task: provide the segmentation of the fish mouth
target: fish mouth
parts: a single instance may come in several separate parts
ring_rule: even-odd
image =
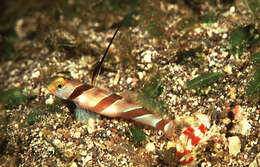
[[[55,88],[53,84],[50,84],[47,86],[47,90],[51,92],[54,92],[55,90]]]

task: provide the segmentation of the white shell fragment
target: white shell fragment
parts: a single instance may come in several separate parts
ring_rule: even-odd
[[[53,96],[50,96],[45,102],[45,104],[53,104],[54,103],[54,99]]]
[[[39,78],[40,74],[40,71],[35,71],[37,72],[32,73],[32,77],[30,78]]]
[[[152,57],[153,52],[149,50],[146,51],[142,53],[143,58],[143,62],[147,63],[151,63],[152,61],[151,57]]]

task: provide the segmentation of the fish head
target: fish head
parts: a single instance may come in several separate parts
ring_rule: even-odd
[[[73,81],[67,80],[61,77],[59,77],[50,83],[47,88],[51,93],[58,97],[62,99],[67,100],[69,97],[78,86],[82,84],[78,81]]]

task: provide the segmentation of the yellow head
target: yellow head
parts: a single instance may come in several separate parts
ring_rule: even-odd
[[[60,77],[58,78],[49,84],[47,88],[50,92],[54,93],[55,92],[59,89],[62,89],[66,83],[66,79],[65,81],[64,78]]]
[[[58,97],[63,99],[67,99],[73,90],[72,90],[66,86],[69,81],[64,79],[65,78],[60,77],[56,79],[48,85],[47,89],[53,94]]]
[[[64,99],[68,99],[70,95],[71,95],[75,88],[77,88],[80,84],[81,86],[81,83],[77,81],[75,81],[65,80],[64,78],[60,77],[56,79],[48,85],[47,89],[53,94],[58,97]]]

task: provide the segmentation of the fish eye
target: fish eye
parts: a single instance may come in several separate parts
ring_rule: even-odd
[[[60,84],[59,83],[57,87],[59,88],[62,88],[62,85]]]

